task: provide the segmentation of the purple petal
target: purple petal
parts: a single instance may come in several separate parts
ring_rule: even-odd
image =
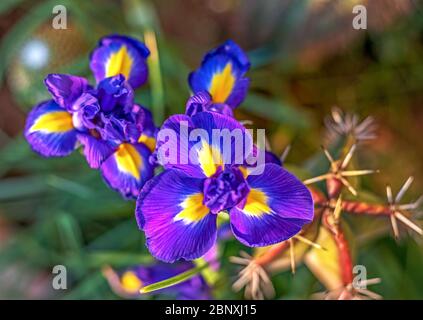
[[[170,263],[180,259],[190,260],[198,258],[205,254],[215,242],[217,233],[216,222],[217,215],[211,213],[202,203],[202,179],[194,178],[177,169],[168,169],[148,182],[143,189],[137,201],[136,214],[138,225],[145,233],[147,246],[152,255],[158,259]]]
[[[55,102],[51,100],[49,101],[40,103],[30,112],[27,118],[24,134],[32,149],[43,156],[48,157],[60,157],[69,155],[76,147],[77,143],[77,132],[73,126],[72,115],[62,108]]]
[[[80,95],[91,88],[88,83],[86,79],[81,77],[65,74],[49,74],[44,81],[47,88],[58,105],[72,112],[73,104]]]
[[[100,169],[103,177],[107,184],[113,189],[121,193],[124,198],[136,198],[145,182],[153,176],[154,172],[154,167],[150,164],[149,159],[151,153],[145,145],[141,144],[135,144],[123,143],[102,163]]]
[[[250,155],[253,149],[253,142],[250,133],[238,121],[231,117],[211,112],[202,112],[192,117],[192,121],[195,127],[203,129],[207,132],[209,139],[208,143],[216,150],[219,151],[225,164],[232,165],[239,165],[245,163],[245,159]]]
[[[214,112],[222,114],[233,117],[233,112],[230,106],[226,104],[221,104],[223,103],[218,104],[212,103],[210,94],[206,91],[201,91],[195,94],[187,100],[186,109],[186,115],[192,116],[200,112],[206,112],[204,111]]]
[[[102,79],[120,74],[123,74],[129,83],[134,89],[144,84],[148,76],[148,70],[146,60],[150,53],[147,47],[142,42],[130,37],[118,35],[110,35],[100,39],[98,46],[91,54],[90,61],[90,67],[93,72],[97,82],[100,82]]]
[[[166,120],[158,134],[157,141],[157,151],[158,161],[167,168],[177,168],[195,177],[208,177],[214,174],[218,166],[222,165],[222,163],[229,165],[236,164],[244,164],[246,156],[250,154],[252,149],[252,139],[250,134],[241,124],[231,117],[211,112],[201,112],[191,117],[184,115],[176,115],[172,116]],[[210,150],[215,150],[216,157],[212,158]],[[220,158],[220,163],[218,163],[216,158]]]
[[[100,104],[101,110],[105,112],[110,112],[116,107],[123,108],[128,111],[133,105],[134,95],[133,90],[123,75],[120,74],[115,76],[109,77],[101,80],[97,87],[98,97]]]
[[[110,144],[110,142],[96,138],[88,133],[81,133],[77,135],[80,142],[83,146],[83,152],[90,167],[94,169],[98,169],[104,161],[106,159],[112,154],[115,149],[115,147]]]
[[[249,85],[249,80],[243,77],[248,70],[250,66],[248,58],[241,48],[230,40],[217,48],[210,51],[204,58],[200,68],[190,74],[189,81],[192,90],[195,94],[201,91],[207,91],[211,94],[213,103],[224,103],[234,108],[238,106],[245,98]]]
[[[303,183],[290,173],[281,167],[274,164],[266,164],[263,174],[259,175],[252,175],[248,176],[247,181],[250,187],[250,192],[245,203],[234,208],[230,212],[230,216],[231,226],[234,234],[239,241],[248,246],[254,247],[259,246],[266,246],[286,240],[298,233],[304,225],[312,221],[314,211],[312,198],[309,191]]]

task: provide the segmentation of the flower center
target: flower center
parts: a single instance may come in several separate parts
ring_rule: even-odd
[[[249,191],[249,189],[241,171],[236,167],[227,167],[223,170],[220,166],[216,173],[211,177],[206,179],[203,186],[204,199],[203,202],[211,211],[211,212],[216,214],[221,211],[229,209],[245,199]]]

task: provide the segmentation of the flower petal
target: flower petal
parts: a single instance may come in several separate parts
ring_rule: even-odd
[[[137,202],[136,215],[139,227],[145,231],[147,246],[153,256],[163,261],[170,263],[180,259],[190,260],[198,258],[205,254],[215,242],[217,233],[216,220],[216,215],[209,212],[202,202],[203,196],[201,192],[203,179],[194,178],[177,169],[169,169],[149,181],[142,190]]]
[[[30,144],[33,150],[46,157],[60,157],[69,155],[76,147],[77,143],[77,132],[74,128],[72,120],[72,115],[62,108],[55,101],[51,100],[39,104],[28,114],[25,130],[25,137]]]
[[[186,104],[186,115],[192,116],[200,112],[208,111],[213,112],[219,113],[233,117],[233,113],[232,108],[228,105],[224,103],[213,103],[210,94],[206,91],[200,91],[189,98]]]
[[[211,112],[201,112],[192,117],[192,121],[195,127],[203,129],[207,134],[209,140],[202,144],[198,150],[198,154],[201,166],[206,176],[211,176],[216,170],[207,170],[212,164],[220,165],[219,161],[227,165],[240,165],[245,163],[245,159],[253,152],[253,142],[250,133],[238,121],[231,117]]]
[[[100,139],[98,139],[88,133],[81,133],[78,135],[78,139],[83,146],[83,152],[90,167],[94,169],[98,169],[100,167],[104,160],[108,158],[114,151],[114,147],[107,141]]]
[[[134,89],[144,84],[148,76],[148,70],[146,62],[146,59],[150,53],[147,47],[142,42],[130,37],[118,35],[111,35],[101,38],[98,45],[92,53],[90,59],[90,67],[93,72],[97,82],[100,82],[102,79],[120,74],[124,75],[127,80]]]
[[[138,142],[146,145],[152,153],[155,151],[156,145],[156,138],[158,130],[153,121],[152,113],[146,108],[139,105],[135,104],[132,111],[135,115],[136,119],[137,127],[142,134],[138,137]]]
[[[313,217],[313,201],[309,190],[293,175],[281,167],[271,163],[265,165],[264,173],[260,175],[249,175],[247,181],[250,187],[250,192],[245,202],[230,211],[230,219],[233,232],[239,241],[248,246],[265,246],[277,243],[290,238],[296,234],[301,230],[302,226],[312,221]]]
[[[252,138],[248,131],[238,122],[234,118],[213,112],[200,112],[191,117],[184,115],[176,115],[172,116],[166,120],[158,134],[157,154],[159,162],[166,168],[177,168],[195,177],[209,177],[215,173],[218,167],[223,165],[244,164],[246,156],[250,154],[252,149]]]
[[[229,40],[217,48],[210,51],[204,58],[200,68],[190,74],[189,81],[192,91],[195,93],[202,91],[208,91],[212,97],[213,103],[225,103],[233,107],[237,107],[245,98],[249,85],[249,80],[243,77],[250,67],[250,64],[247,56],[237,44]]]
[[[123,143],[118,146],[117,150],[108,157],[102,164],[100,168],[103,177],[107,184],[113,189],[121,193],[126,198],[136,198],[145,182],[153,176],[154,169],[149,160],[151,153],[145,145],[141,144],[135,144]]]
[[[73,111],[73,105],[80,95],[91,88],[86,78],[65,74],[49,74],[44,81],[47,88],[51,95],[58,105],[70,111]]]

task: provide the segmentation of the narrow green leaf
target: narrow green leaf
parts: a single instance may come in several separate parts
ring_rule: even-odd
[[[155,119],[157,123],[161,123],[164,119],[164,97],[163,82],[161,73],[160,60],[156,34],[152,29],[147,29],[144,34],[144,40],[146,44],[150,51],[150,55],[147,61],[149,69],[150,75],[151,95],[152,111]]]
[[[157,282],[144,287],[140,290],[140,293],[147,293],[159,290],[165,288],[170,287],[185,281],[191,278],[196,275],[203,270],[208,267],[208,263],[201,265],[180,274],[162,281]]]
[[[0,183],[0,201],[9,200],[13,199],[18,198],[28,197],[38,195],[46,190],[47,186],[45,181],[45,177],[39,175],[33,176],[11,178],[3,179]]]
[[[59,234],[65,248],[74,252],[78,252],[81,248],[83,243],[81,230],[79,227],[78,223],[73,216],[67,213],[63,212],[57,216],[57,225],[59,232]]]
[[[50,186],[55,188],[75,195],[82,198],[87,199],[93,196],[93,191],[89,188],[79,183],[60,177],[56,175],[50,175],[47,179],[47,184]]]

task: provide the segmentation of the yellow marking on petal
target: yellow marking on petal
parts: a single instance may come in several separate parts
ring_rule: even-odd
[[[249,169],[247,167],[243,166],[239,166],[239,170],[240,170],[245,180],[248,177],[249,173]]]
[[[151,152],[154,152],[156,145],[156,139],[153,137],[148,136],[144,134],[143,134],[139,137],[138,141],[139,143],[143,143],[144,144],[148,147]]]
[[[213,75],[211,83],[209,87],[209,92],[212,97],[213,102],[218,103],[224,103],[231,93],[233,89],[235,82],[235,77],[232,73],[232,63],[227,63],[223,70]]]
[[[219,166],[224,166],[221,153],[214,147],[209,144],[203,140],[201,149],[198,152],[198,157],[200,166],[207,177],[212,176],[216,171]]]
[[[181,220],[188,224],[190,223],[197,222],[201,220],[209,213],[209,209],[203,204],[203,199],[204,197],[202,193],[197,193],[188,196],[181,204],[183,210],[177,214],[174,218],[175,221],[179,221]]]
[[[72,116],[68,112],[64,111],[56,111],[54,112],[50,112],[40,116],[31,127],[29,131],[31,132],[40,131],[47,133],[61,133],[66,132],[73,129]]]
[[[242,211],[246,214],[251,216],[260,217],[265,214],[270,214],[272,213],[272,209],[268,206],[268,198],[266,194],[260,190],[258,189],[251,189],[247,197],[246,203]]]
[[[118,148],[115,154],[115,157],[118,168],[121,171],[130,174],[138,180],[140,180],[140,172],[142,165],[142,160],[141,156],[138,152],[135,147],[128,143],[122,143]]]
[[[124,75],[128,80],[131,69],[133,63],[133,59],[129,54],[125,45],[124,45],[116,52],[112,53],[107,62],[106,69],[106,77],[116,76],[116,75],[120,74]]]
[[[126,271],[121,277],[121,284],[123,289],[128,292],[132,294],[134,293],[138,293],[141,288],[143,285],[142,281],[137,276],[134,272],[130,271]]]

